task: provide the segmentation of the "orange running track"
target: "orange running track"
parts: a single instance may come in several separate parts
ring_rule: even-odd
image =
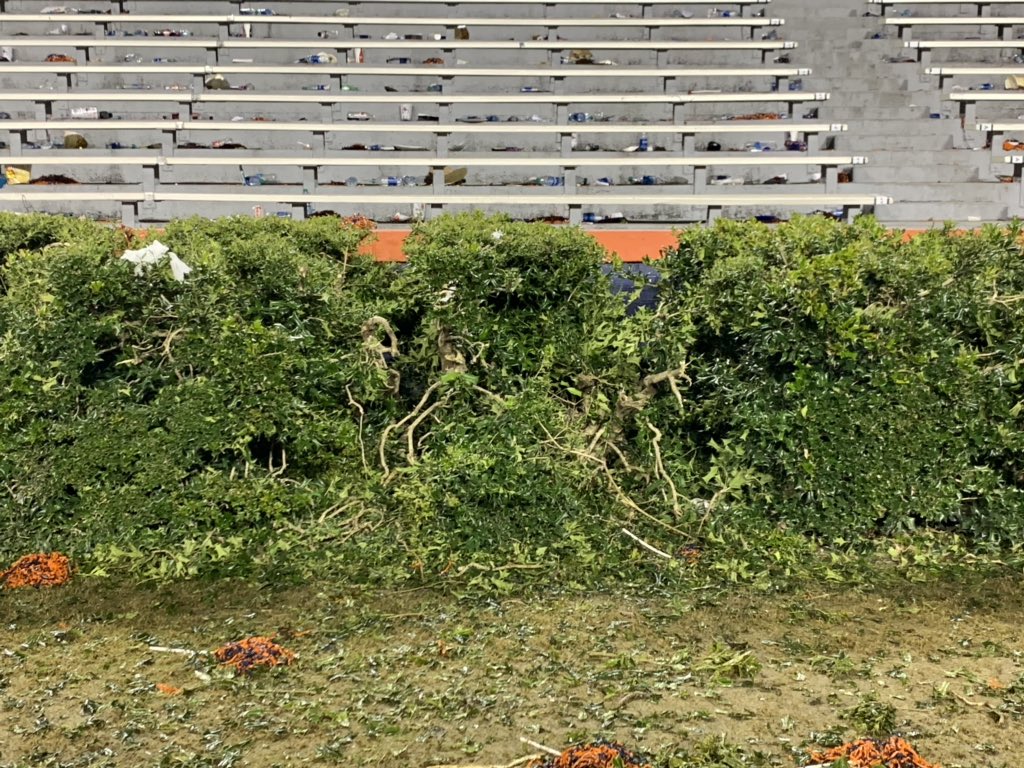
[[[671,230],[602,230],[592,231],[588,233],[610,253],[617,255],[622,262],[642,262],[647,258],[660,259],[664,249],[674,247],[677,243],[676,234]],[[402,246],[411,229],[386,229],[375,231],[372,240],[364,245],[364,252],[374,256],[377,260],[393,262],[405,260]],[[928,230],[905,230],[902,235],[905,241]]]
[[[648,257],[656,259],[661,257],[663,249],[674,246],[677,241],[673,232],[669,230],[607,230],[589,232],[608,252],[615,254],[624,262],[639,262]],[[376,231],[371,241],[364,246],[364,251],[381,261],[404,261],[405,257],[402,250],[403,244],[410,230],[385,229]]]

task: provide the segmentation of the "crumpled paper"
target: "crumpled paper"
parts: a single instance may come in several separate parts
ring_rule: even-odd
[[[121,258],[135,265],[135,276],[142,276],[151,267],[163,261],[166,257],[169,261],[173,278],[179,282],[183,282],[192,269],[165,245],[158,241],[154,242],[144,248],[136,250],[126,250]]]

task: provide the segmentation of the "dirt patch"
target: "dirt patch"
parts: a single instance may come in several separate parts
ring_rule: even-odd
[[[422,766],[445,763],[506,763],[529,752],[521,736],[558,749],[581,740],[611,739],[674,765],[726,765],[729,754],[754,766],[794,766],[813,744],[826,748],[862,736],[901,734],[928,760],[948,768],[1017,768],[1024,703],[1024,632],[1017,583],[904,590],[896,596],[821,593],[790,596],[729,595],[700,592],[643,598],[605,595],[470,604],[424,592],[351,595],[324,584],[289,592],[236,588],[125,589],[81,578],[62,590],[8,592],[0,597],[0,767],[183,765],[197,766],[376,765]],[[239,678],[209,655],[216,647],[254,635],[274,636],[298,654],[294,664]],[[151,645],[179,649],[186,653],[151,651]]]

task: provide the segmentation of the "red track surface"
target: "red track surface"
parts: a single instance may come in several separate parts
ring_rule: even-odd
[[[646,257],[659,258],[663,249],[675,245],[676,239],[671,230],[606,230],[592,232],[591,235],[610,252],[617,254],[623,262],[640,262]],[[389,229],[375,231],[373,240],[364,247],[365,252],[372,254],[378,261],[403,261],[402,245],[410,230],[395,230]]]
[[[624,262],[639,262],[648,257],[656,259],[661,257],[663,249],[674,246],[677,242],[672,230],[596,230],[589,233],[608,251],[617,255]],[[389,229],[375,231],[373,241],[364,245],[364,252],[371,254],[379,261],[404,261],[405,257],[402,251],[403,243],[410,230],[406,229]],[[906,241],[928,230],[904,230],[903,236]]]

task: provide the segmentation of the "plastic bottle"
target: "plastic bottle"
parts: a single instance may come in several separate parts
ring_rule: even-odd
[[[649,140],[646,134],[642,134],[639,140],[639,151],[645,152],[650,150]]]

